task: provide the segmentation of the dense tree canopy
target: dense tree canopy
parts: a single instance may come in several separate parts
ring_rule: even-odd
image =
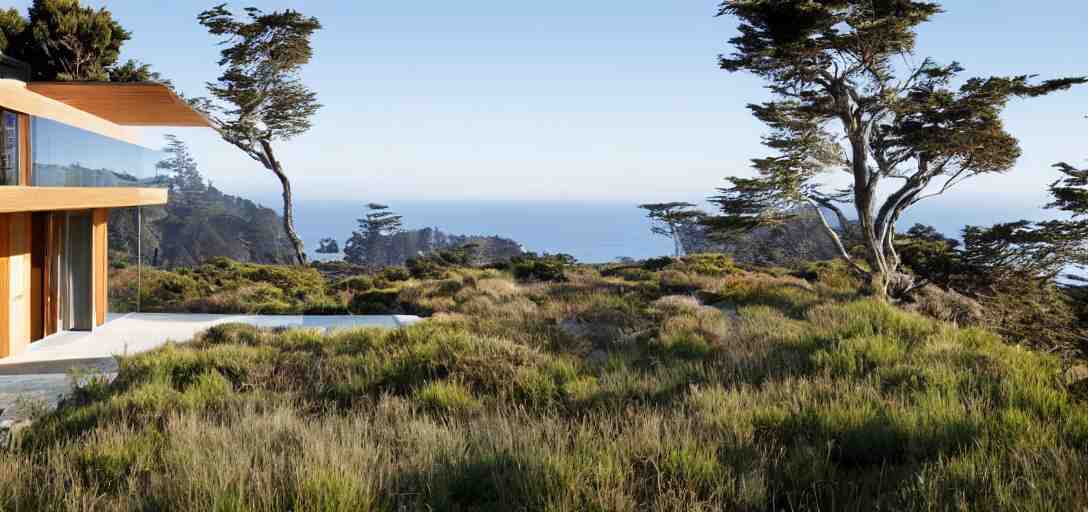
[[[24,32],[28,22],[16,9],[12,8],[0,9],[0,52],[13,53],[8,51],[9,46],[15,49],[14,45],[19,43],[18,39]]]
[[[268,13],[253,7],[245,9],[245,17],[237,17],[222,4],[200,14],[199,21],[212,35],[221,37],[222,50],[219,64],[224,71],[216,81],[207,85],[213,99],[196,99],[193,103],[207,114],[221,137],[258,162],[278,178],[282,186],[284,227],[295,248],[297,260],[300,264],[306,261],[303,243],[294,229],[293,201],[290,181],[283,163],[276,158],[273,143],[291,139],[305,132],[311,127],[312,117],[321,107],[314,93],[300,79],[300,70],[312,57],[311,37],[322,26],[317,19],[290,9]]]
[[[907,278],[899,273],[900,260],[895,250],[895,224],[905,209],[979,175],[1008,172],[1021,154],[1017,140],[1006,131],[999,115],[1011,99],[1040,96],[1086,82],[1082,76],[1035,83],[1028,75],[957,80],[963,68],[955,62],[943,66],[929,59],[911,65],[917,27],[942,11],[937,3],[907,0],[727,0],[721,5],[720,14],[738,17],[740,34],[731,40],[735,52],[720,59],[721,67],[731,72],[748,71],[765,79],[775,100],[749,107],[771,130],[764,143],[778,154],[753,160],[756,178],[733,177],[715,200],[723,212],[718,227],[740,229],[779,221],[799,205],[808,204],[837,215],[840,226],[848,224],[841,205],[851,204],[857,215],[860,241],[865,250],[865,266],[855,261],[828,221],[824,229],[840,248],[841,255],[858,272],[870,277],[874,294],[884,297],[892,283],[901,284]],[[844,172],[850,178],[845,188],[831,188],[824,183],[829,173]],[[890,192],[882,202],[878,193],[891,184]]]
[[[107,81],[124,82],[147,81],[169,83],[146,64],[131,60],[118,64],[122,46],[132,35],[117,22],[108,10],[82,6],[78,0],[34,0],[26,18],[14,8],[0,10],[0,50],[9,56],[22,60],[32,67],[32,79],[44,81]]]

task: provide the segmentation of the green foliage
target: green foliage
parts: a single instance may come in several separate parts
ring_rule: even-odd
[[[6,9],[0,9],[0,51],[14,56],[18,51],[8,51],[10,45],[18,44],[18,38],[23,34],[28,22],[15,8],[10,8]]]
[[[668,257],[660,257],[658,258],[651,258],[643,261],[641,265],[642,269],[653,272],[659,271],[667,267],[673,263],[673,259]]]
[[[1064,228],[1058,220],[1041,227],[1027,221],[1000,224],[986,228],[968,226],[964,232],[964,247],[960,250],[958,242],[947,239],[931,228],[915,226],[898,248],[904,262],[921,277],[944,288],[956,290],[967,297],[943,305],[933,304],[935,299],[948,298],[949,293],[920,289],[912,297],[922,311],[942,309],[949,305],[958,310],[947,312],[957,318],[980,318],[983,323],[1015,342],[1023,343],[1070,357],[1082,357],[1088,353],[1088,330],[1084,316],[1078,313],[1075,289],[1062,289],[1054,278],[1077,260],[1081,242],[1056,234],[1079,222],[1074,219]],[[968,301],[978,301],[977,315],[974,309]]]
[[[551,282],[561,282],[567,280],[564,270],[575,262],[573,257],[563,254],[548,254],[538,255],[534,253],[527,253],[511,259],[509,263],[501,266],[509,269],[517,279]]]
[[[362,275],[358,275],[342,279],[333,284],[332,289],[336,291],[340,291],[361,292],[371,290],[374,286],[374,281],[370,276]]]
[[[414,398],[424,407],[435,412],[455,414],[472,412],[478,410],[481,406],[480,402],[472,395],[471,391],[458,383],[446,381],[439,381],[428,384],[421,388],[415,393]]]
[[[441,278],[453,267],[462,267],[471,265],[476,249],[474,245],[470,244],[448,250],[444,250],[429,254],[410,258],[406,262],[407,271],[416,279],[428,278]]]
[[[396,289],[373,289],[355,293],[352,297],[349,306],[349,310],[354,314],[394,314],[403,312],[399,300],[400,291]]]
[[[738,273],[740,270],[734,261],[730,256],[721,254],[697,254],[675,260],[668,268],[674,270],[706,276],[717,277],[722,277]]]
[[[23,18],[15,9],[9,9],[0,14],[0,48],[8,55],[24,61],[31,66],[34,80],[51,81],[110,81],[114,74],[132,66],[128,63],[120,68],[116,66],[122,45],[131,38],[131,34],[116,21],[108,10],[82,6],[78,0],[35,0],[29,7],[28,18]],[[150,69],[144,69],[149,76]]]
[[[315,94],[303,85],[298,76],[300,69],[312,59],[311,37],[322,28],[318,20],[290,9],[268,13],[252,7],[244,9],[248,20],[236,17],[224,3],[199,14],[199,21],[213,35],[222,37],[224,44],[219,65],[226,69],[216,82],[209,85],[209,93],[230,107],[221,107],[209,102],[200,103],[210,112],[224,115],[214,119],[225,138],[243,146],[246,151],[260,151],[255,146],[261,141],[287,140],[304,132],[310,127],[312,115],[320,108]]]
[[[387,283],[406,281],[412,277],[408,269],[398,266],[390,266],[382,269],[382,270],[378,275],[380,280],[382,280]]]
[[[947,238],[930,226],[916,224],[897,240],[896,247],[904,265],[918,275],[945,286],[951,285],[956,278],[964,272],[964,264],[957,250],[959,246],[959,241]]]
[[[123,64],[109,69],[109,81],[114,82],[151,82],[164,84],[172,88],[174,87],[172,81],[164,77],[159,73],[153,70],[149,64],[130,59]]]
[[[142,312],[155,312],[249,313],[286,314],[318,309],[345,311],[343,307],[329,307],[324,278],[313,268],[295,268],[283,266],[242,263],[224,258],[215,258],[196,268],[169,271],[147,268],[143,270],[140,300]],[[135,311],[137,289],[137,270],[130,267],[112,274],[110,281],[111,306],[116,311]]]

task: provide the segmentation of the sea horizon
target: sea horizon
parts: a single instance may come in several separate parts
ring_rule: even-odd
[[[572,200],[512,200],[426,199],[422,200],[393,200],[386,202],[393,211],[403,216],[404,229],[437,228],[448,234],[504,237],[519,242],[525,251],[569,254],[585,263],[605,263],[624,257],[642,259],[673,254],[672,242],[650,232],[650,224],[635,201],[609,200],[576,201]],[[1037,220],[1047,217],[1047,212],[1038,206],[1024,205],[977,206],[969,211],[935,201],[906,212],[898,224],[901,232],[916,223],[931,225],[947,236],[958,238],[966,225],[988,225],[1022,219]],[[369,201],[300,199],[295,202],[296,229],[303,240],[310,256],[315,259],[331,259],[327,256],[314,253],[321,238],[332,237],[342,246],[350,236]],[[254,201],[277,212],[281,211],[278,198],[258,197]]]

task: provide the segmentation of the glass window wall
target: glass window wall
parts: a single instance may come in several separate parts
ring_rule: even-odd
[[[18,185],[20,172],[19,151],[19,127],[18,116],[14,113],[0,110],[0,186]]]
[[[33,186],[74,187],[166,187],[166,177],[159,175],[156,164],[164,158],[163,153],[107,137],[85,130],[42,118],[34,117],[31,122],[33,163]]]

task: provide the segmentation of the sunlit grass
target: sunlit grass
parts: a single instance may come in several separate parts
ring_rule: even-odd
[[[395,300],[436,312],[428,322],[398,331],[364,329],[324,334],[306,330],[277,332],[237,325],[217,327],[191,343],[125,358],[117,381],[89,385],[22,435],[18,449],[0,456],[0,509],[372,510],[1077,510],[1088,498],[1088,409],[1064,388],[1058,359],[1008,344],[987,330],[959,328],[858,297],[854,280],[822,266],[815,281],[739,269],[723,258],[701,257],[659,269],[610,273],[582,267],[562,283],[517,282],[501,272],[457,269],[438,279],[403,281]]]

